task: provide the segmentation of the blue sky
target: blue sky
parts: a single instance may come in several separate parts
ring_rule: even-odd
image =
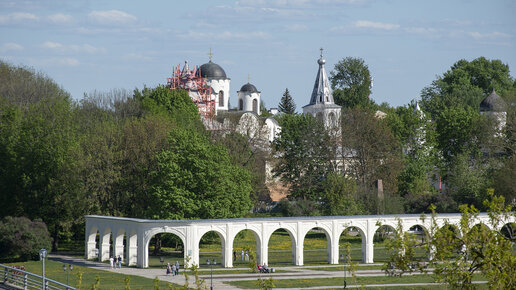
[[[174,65],[182,64],[186,59],[191,64],[200,65],[208,61],[210,47],[214,52],[213,61],[222,66],[231,80],[230,103],[235,106],[236,92],[246,82],[249,74],[252,83],[262,92],[262,99],[268,107],[276,107],[285,89],[289,89],[299,109],[308,103],[318,67],[319,48],[323,46],[328,74],[339,60],[348,56],[364,58],[374,79],[372,98],[378,103],[387,102],[393,106],[403,105],[418,97],[421,90],[459,59],[472,60],[482,55],[489,59],[500,59],[514,71],[516,67],[516,1],[487,1],[465,0],[448,1],[344,0],[298,0],[186,1],[136,1],[0,0],[0,59],[16,65],[27,65],[47,74],[77,99],[94,90],[105,91],[115,88],[132,89],[166,83]]]

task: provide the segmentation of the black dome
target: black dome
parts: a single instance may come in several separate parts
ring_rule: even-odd
[[[202,77],[211,78],[225,79],[227,78],[224,70],[219,65],[214,63],[210,61],[211,62],[203,64],[200,68]]]
[[[240,90],[240,91],[245,92],[253,93],[257,93],[259,92],[254,85],[253,85],[249,83],[248,83],[244,85],[243,85]]]
[[[505,112],[507,108],[506,109],[506,104],[502,98],[497,94],[496,93],[494,89],[493,89],[492,93],[481,102],[480,106],[480,110],[483,111],[490,111]]]

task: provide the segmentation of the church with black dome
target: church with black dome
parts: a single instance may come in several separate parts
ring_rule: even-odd
[[[203,78],[206,78],[207,85],[211,88],[211,97],[216,103],[216,112],[222,112],[230,110],[229,106],[230,102],[229,101],[231,96],[230,91],[230,83],[231,79],[227,77],[226,73],[221,66],[213,62],[212,63],[211,56],[209,62],[200,66],[200,73]],[[237,91],[237,110],[243,112],[252,112],[260,116],[260,101],[261,93],[253,84],[249,83],[243,85],[239,91]]]

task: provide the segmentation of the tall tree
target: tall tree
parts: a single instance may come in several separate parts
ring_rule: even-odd
[[[447,107],[454,106],[463,107],[471,107],[473,110],[478,111],[480,102],[494,89],[503,96],[507,92],[513,88],[514,81],[510,74],[508,65],[504,64],[499,60],[489,60],[484,57],[480,57],[470,62],[463,59],[455,63],[450,69],[433,81],[431,85],[423,89],[421,94],[424,108],[434,117]]]
[[[278,138],[274,140],[273,145],[275,153],[279,158],[277,165],[274,169],[275,175],[280,177],[285,182],[291,185],[291,197],[294,199],[298,198],[303,199],[315,200],[321,197],[321,183],[329,173],[335,170],[335,150],[336,143],[325,129],[323,124],[312,116],[308,114],[292,115],[286,114],[279,120],[283,128]]]
[[[372,103],[369,98],[371,92],[372,82],[369,70],[363,59],[359,58],[347,57],[338,62],[330,73],[330,78],[332,86],[334,90],[333,94],[335,103],[346,108],[353,108],[359,106],[363,108],[369,107]]]
[[[379,119],[370,111],[359,109],[350,109],[342,116],[342,157],[345,162],[349,162],[348,173],[356,179],[359,186],[363,188],[370,188],[375,180],[382,179],[386,190],[391,193],[397,192],[397,178],[402,168],[403,162],[401,154],[401,149],[397,141],[393,136],[390,129],[386,124],[385,120]]]
[[[209,139],[205,135],[189,129],[177,128],[171,132],[167,148],[157,155],[158,161],[158,170],[154,172],[152,198],[153,204],[148,214],[147,218],[170,219],[196,219],[241,217],[247,213],[252,205],[250,197],[251,189],[250,176],[247,171],[231,163],[226,149],[221,146],[211,144]]]
[[[279,111],[284,113],[287,114],[295,114],[296,106],[293,99],[290,94],[288,89],[287,87],[283,95],[278,106]]]

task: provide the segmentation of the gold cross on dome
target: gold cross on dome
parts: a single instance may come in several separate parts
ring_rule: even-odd
[[[212,48],[210,46],[210,52],[208,53],[210,62],[212,61],[212,56],[215,54],[212,52]]]

